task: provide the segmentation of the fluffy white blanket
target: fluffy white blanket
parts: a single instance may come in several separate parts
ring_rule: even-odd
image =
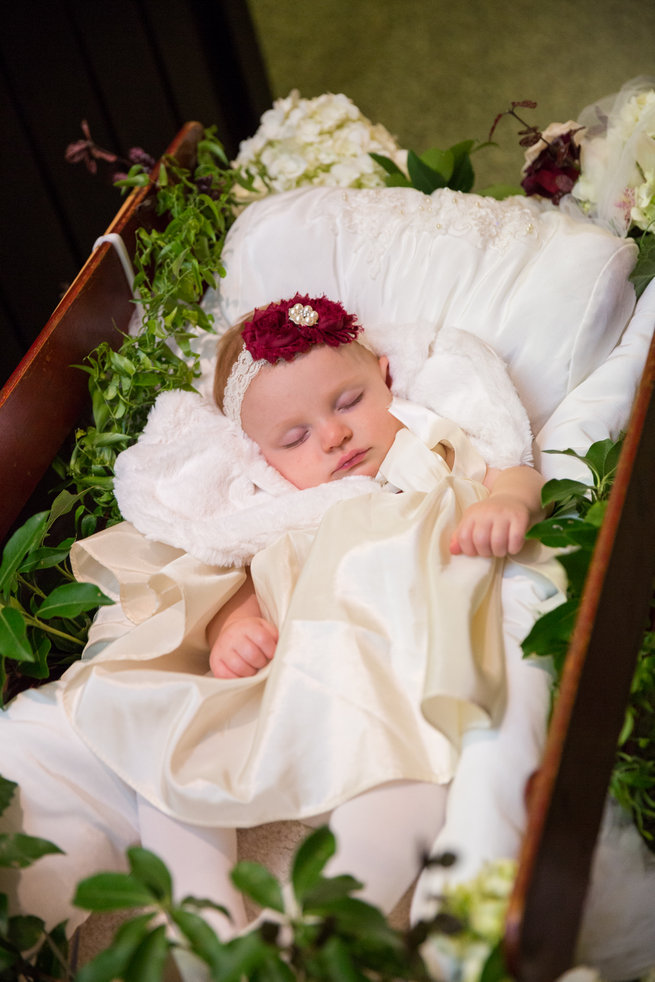
[[[138,441],[118,457],[115,473],[115,492],[123,517],[149,538],[180,548],[210,565],[229,566],[244,564],[287,529],[314,529],[331,503],[352,496],[382,489],[373,478],[351,477],[300,492],[268,465],[256,445],[238,427],[225,418],[210,400],[192,392],[177,391],[160,394]],[[395,361],[404,371],[394,375],[393,351],[390,355],[394,395],[409,399],[455,422],[465,431],[490,466],[505,467],[531,461],[531,426],[501,359],[485,343],[465,331],[440,331],[429,356],[421,365],[409,366],[405,358]]]

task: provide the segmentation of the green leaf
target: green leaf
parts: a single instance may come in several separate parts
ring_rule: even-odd
[[[33,646],[34,662],[21,662],[21,673],[29,678],[44,679],[48,678],[50,674],[48,659],[52,646],[51,639],[44,634],[40,636],[38,631],[34,631],[34,642]]]
[[[68,618],[76,616],[81,613],[92,610],[99,606],[109,605],[114,602],[93,584],[72,582],[55,588],[42,603],[35,613],[44,620],[60,617]]]
[[[316,886],[320,880],[322,872],[327,862],[337,849],[334,835],[327,825],[317,829],[302,842],[294,857],[291,872],[291,880],[295,896],[298,902],[302,905],[306,892]]]
[[[8,950],[1,946],[0,947],[0,974],[0,979],[6,978],[12,982],[15,978],[19,978],[16,971],[14,974],[9,974],[8,970],[20,959],[20,954],[12,950]]]
[[[70,548],[74,539],[66,540],[56,547],[48,547],[44,546],[36,549],[29,553],[27,558],[20,567],[20,572],[24,573],[42,569],[51,568],[65,561],[70,553]]]
[[[458,143],[450,148],[454,161],[452,173],[448,183],[449,188],[467,193],[472,190],[474,183],[475,177],[470,155],[474,145],[474,141],[469,140]]]
[[[19,610],[10,607],[0,606],[0,650],[4,656],[20,662],[34,662],[34,653],[27,637],[27,631],[25,619]]]
[[[585,522],[599,529],[604,519],[607,510],[608,502],[607,500],[600,500],[595,502],[587,511],[585,514]]]
[[[38,978],[67,978],[66,964],[69,957],[69,943],[66,933],[66,920],[54,927],[51,931],[46,933],[39,949],[35,964]]]
[[[15,782],[7,779],[0,775],[0,815],[4,812],[9,805],[18,786]]]
[[[387,176],[385,183],[387,187],[411,187],[412,185],[410,180],[401,173]]]
[[[557,557],[558,561],[563,567],[567,575],[567,591],[569,595],[573,595],[580,597],[583,589],[590,563],[591,554],[590,550],[576,549],[566,553],[562,554]]]
[[[571,479],[551,479],[545,483],[542,489],[542,504],[546,505],[556,502],[561,502],[566,501],[570,498],[588,497],[591,489],[589,485],[579,481]]]
[[[4,549],[0,569],[0,596],[7,597],[13,588],[16,574],[26,555],[34,548],[41,545],[46,530],[48,518],[48,512],[40,512],[30,517],[9,539]]]
[[[547,545],[555,548],[577,546],[590,550],[594,547],[597,536],[597,527],[579,518],[568,516],[554,516],[536,524],[529,529],[526,538],[536,539]]]
[[[644,233],[638,240],[639,252],[636,264],[629,278],[634,285],[637,298],[641,296],[646,287],[655,276],[655,235],[648,233]]]
[[[578,608],[578,601],[568,600],[542,616],[535,624],[522,643],[522,648],[525,655],[536,655],[557,657],[561,655],[563,647],[567,647],[574,626]]]
[[[110,946],[101,952],[78,971],[75,982],[112,982],[116,979],[123,978],[124,970],[137,947],[149,932],[149,926],[155,912],[151,912],[131,919],[120,926]]]
[[[172,896],[172,882],[170,873],[164,862],[155,854],[141,847],[134,847],[127,850],[127,855],[132,875],[146,887],[156,897],[159,902],[170,903]]]
[[[446,178],[441,174],[428,165],[413,151],[409,151],[407,161],[409,175],[413,186],[424,193],[430,195],[434,190],[446,186]]]
[[[249,977],[253,982],[295,982],[298,976],[287,963],[283,961],[279,954],[271,951],[263,962],[257,965],[251,973]]]
[[[22,952],[34,947],[38,943],[42,936],[44,931],[44,921],[36,916],[29,915],[12,916],[9,921],[8,941],[17,949]]]
[[[73,901],[75,905],[84,909],[94,911],[109,911],[127,908],[136,908],[151,905],[156,899],[148,888],[134,878],[131,874],[121,873],[101,873],[81,881],[78,885]]]
[[[432,148],[419,155],[419,159],[429,168],[441,176],[445,183],[449,181],[453,173],[455,158],[451,150],[442,151],[437,148]]]
[[[367,976],[363,975],[355,966],[352,955],[346,942],[339,937],[331,936],[323,947],[320,954],[320,963],[326,974],[326,978],[332,982],[365,982]]]
[[[494,946],[488,956],[482,968],[480,976],[479,982],[506,982],[509,978],[509,974],[503,954],[503,944],[501,940]]]
[[[396,932],[391,928],[382,912],[374,906],[353,896],[315,907],[315,913],[332,918],[335,922],[339,931],[346,936],[355,937],[364,941],[371,946],[378,946],[382,944],[392,949],[398,949],[402,947],[402,942]]]
[[[220,974],[216,976],[222,982],[242,982],[246,979],[253,979],[258,968],[269,960],[271,956],[271,947],[262,939],[259,928],[244,935],[237,936],[224,946],[224,952],[221,958]]]
[[[231,873],[231,878],[236,887],[243,893],[248,896],[263,908],[270,908],[279,912],[284,912],[284,903],[282,891],[279,881],[266,869],[258,863],[247,861],[243,861],[236,864]]]
[[[170,944],[166,936],[166,925],[161,925],[148,933],[138,946],[129,960],[123,975],[124,982],[161,982]]]
[[[51,842],[42,838],[30,836],[20,833],[15,834],[0,834],[0,867],[16,869],[20,869],[28,867],[36,860],[45,855],[54,854],[63,854],[62,850]]]
[[[608,472],[613,472],[616,466],[620,453],[621,445],[610,439],[604,439],[591,445],[583,459],[600,477],[604,477]]]
[[[221,960],[224,953],[224,947],[213,930],[198,914],[178,908],[171,912],[172,918],[191,945],[193,951],[210,966],[217,967],[221,964]]]
[[[334,877],[320,877],[316,883],[305,891],[303,902],[303,909],[309,913],[314,905],[318,906],[347,897],[353,892],[363,888],[363,884],[350,875],[341,875]]]
[[[80,494],[72,494],[67,490],[64,489],[56,496],[51,507],[48,518],[48,529],[61,517],[69,513],[75,504],[80,498]]]
[[[186,895],[181,902],[181,906],[186,907],[191,906],[199,909],[200,910],[207,908],[217,911],[223,914],[229,919],[231,919],[231,915],[228,909],[223,905],[215,901],[208,898],[201,898],[190,895]]]

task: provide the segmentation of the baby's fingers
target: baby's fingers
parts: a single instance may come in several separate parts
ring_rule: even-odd
[[[450,545],[450,552],[454,555],[463,554],[470,557],[478,555],[483,556],[492,556],[490,540],[491,524],[486,521],[469,515],[464,517],[453,534]]]

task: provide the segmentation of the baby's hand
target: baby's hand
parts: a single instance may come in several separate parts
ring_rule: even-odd
[[[262,668],[266,666],[274,654],[278,637],[277,628],[262,617],[249,616],[239,618],[227,623],[212,646],[209,660],[211,672],[216,678],[229,679],[253,676]]]
[[[494,494],[488,498],[478,502],[467,508],[450,541],[450,551],[452,555],[464,554],[468,556],[499,557],[518,553],[524,544],[525,535],[531,523],[532,517],[529,509],[523,501],[510,495],[502,494]]]

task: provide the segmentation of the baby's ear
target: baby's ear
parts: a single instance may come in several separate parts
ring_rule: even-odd
[[[389,359],[385,356],[380,356],[378,360],[380,368],[381,375],[385,382],[388,388],[391,388],[392,382],[389,366]]]

